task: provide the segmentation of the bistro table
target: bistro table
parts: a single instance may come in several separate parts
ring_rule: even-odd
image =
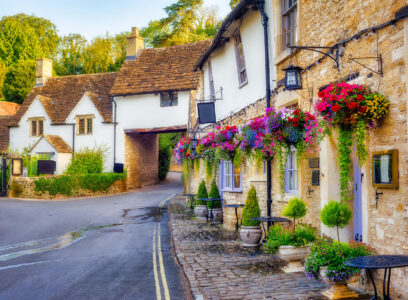
[[[363,269],[367,269],[369,274],[370,279],[373,285],[375,294],[372,299],[378,299],[376,284],[375,283],[372,276],[371,269],[384,269],[383,292],[383,300],[391,300],[389,291],[391,275],[391,268],[400,268],[408,266],[408,256],[404,255],[372,255],[370,256],[364,256],[351,259],[345,261],[344,263],[346,266],[358,268]],[[387,272],[388,274],[388,284],[387,281]],[[385,288],[387,284],[387,289]]]
[[[213,226],[218,227],[218,226],[214,221],[213,209],[212,205],[210,205],[210,209],[207,213],[206,218],[207,219],[205,224],[201,225],[199,228],[203,227],[204,226],[208,223],[208,219],[210,219],[210,225]],[[200,198],[199,201],[210,202],[217,201],[221,201],[224,199],[220,198]]]
[[[193,205],[194,201],[194,197],[198,196],[196,195],[198,194],[183,194],[182,196],[186,197],[190,197],[190,209],[192,210],[194,209]]]
[[[234,239],[236,240],[238,236],[239,229],[240,225],[239,227],[238,210],[238,208],[241,208],[245,206],[244,204],[227,204],[223,206],[225,207],[234,208],[235,210],[236,221],[235,228],[235,234],[234,232],[235,237]]]
[[[267,234],[265,228],[264,223],[272,223],[273,226],[275,223],[286,222],[290,222],[290,220],[286,218],[280,217],[253,217],[255,218],[251,218],[251,220],[256,221],[258,221],[262,223],[262,226],[265,238],[261,241],[264,243],[267,241]]]

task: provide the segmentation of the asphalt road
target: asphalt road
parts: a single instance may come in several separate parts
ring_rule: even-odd
[[[177,264],[171,249],[166,199],[182,191],[179,174],[170,174],[167,182],[125,194],[115,196],[57,201],[25,201],[0,198],[0,299],[161,299],[190,299],[191,295],[181,269]]]

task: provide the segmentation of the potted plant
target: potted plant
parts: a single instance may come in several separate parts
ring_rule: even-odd
[[[204,198],[208,198],[208,194],[204,179],[202,180],[199,185],[197,195],[197,199],[196,204],[194,210],[196,217],[201,220],[207,220],[207,212],[208,214],[207,206],[206,202],[199,200]]]
[[[243,210],[242,217],[242,224],[240,232],[240,235],[243,242],[243,247],[259,247],[262,236],[262,231],[260,226],[260,222],[252,220],[252,218],[259,217],[261,213],[259,206],[255,187],[251,186],[250,190],[248,192],[246,202]]]
[[[212,211],[214,218],[214,222],[217,223],[222,223],[223,221],[223,215],[222,204],[221,200],[218,200],[214,201],[209,201],[208,204],[208,209],[212,209]],[[218,187],[214,179],[211,184],[210,192],[209,194],[209,198],[220,199],[221,197]]]
[[[347,284],[353,278],[360,275],[361,270],[357,268],[352,268],[344,265],[344,261],[351,258],[375,254],[375,250],[363,243],[352,241],[348,243],[340,242],[328,238],[324,238],[318,240],[312,244],[310,254],[307,256],[304,267],[306,274],[309,279],[316,279],[320,278],[327,284],[331,286],[328,290],[324,291],[322,294],[330,299],[349,299],[358,298],[358,295],[348,289]]]
[[[347,205],[342,203],[331,200],[325,206],[321,211],[321,219],[322,223],[330,228],[336,227],[337,231],[337,240],[340,241],[339,232],[339,228],[344,228],[349,222],[352,216],[352,212]]]

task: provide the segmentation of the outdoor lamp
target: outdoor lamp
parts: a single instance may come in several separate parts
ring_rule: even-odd
[[[198,144],[198,140],[195,138],[194,137],[191,141],[191,146],[192,150],[195,150],[196,149]]]
[[[302,89],[301,74],[302,73],[300,73],[303,69],[297,66],[291,65],[288,68],[284,69],[286,75],[285,76],[285,86],[286,90],[295,90]]]

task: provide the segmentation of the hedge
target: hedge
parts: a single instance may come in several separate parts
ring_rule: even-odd
[[[50,196],[54,196],[59,194],[67,196],[72,196],[78,189],[89,190],[93,192],[105,192],[117,181],[126,179],[126,173],[104,173],[100,174],[71,175],[64,175],[56,177],[39,178],[39,179],[34,181],[35,191],[42,193],[48,192]]]

